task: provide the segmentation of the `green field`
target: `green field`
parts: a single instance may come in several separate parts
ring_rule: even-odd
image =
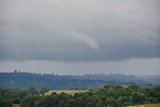
[[[160,107],[160,103],[156,104],[147,104],[141,105],[129,106],[127,107]]]
[[[20,107],[20,104],[12,104],[12,107]]]
[[[89,91],[87,90],[49,90],[49,91],[44,94],[46,95],[50,95],[50,94],[55,92],[55,93],[59,94],[63,92],[68,94],[73,95],[76,93],[83,93]]]
[[[156,104],[147,104],[141,105],[127,106],[128,107],[160,107],[160,103]],[[72,91],[70,90],[56,90],[56,92],[59,92],[57,94],[61,92],[68,92],[73,95],[74,92],[77,92],[77,90]],[[12,107],[20,107],[20,104],[12,104]],[[55,90],[50,90],[51,92],[54,91],[55,93]],[[85,91],[83,90],[79,91],[79,94],[81,91]],[[47,94],[49,94],[48,92]],[[50,92],[50,94],[51,94],[51,93]]]

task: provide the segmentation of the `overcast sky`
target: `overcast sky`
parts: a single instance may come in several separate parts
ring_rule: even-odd
[[[105,74],[112,73],[118,73],[138,75],[156,75],[160,75],[160,4],[160,0],[0,0],[0,72],[5,72],[17,70],[28,72],[54,73],[63,74],[88,74],[90,73],[95,74],[101,73]]]

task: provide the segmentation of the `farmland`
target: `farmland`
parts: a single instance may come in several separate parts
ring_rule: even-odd
[[[141,105],[129,106],[127,107],[160,107],[160,103],[156,104],[147,104]]]
[[[55,92],[55,93],[59,94],[63,93],[63,92],[67,94],[74,95],[76,93],[83,93],[89,91],[87,90],[50,90],[44,94],[46,95],[50,95],[50,94]]]
[[[20,104],[12,104],[12,107],[20,107]]]

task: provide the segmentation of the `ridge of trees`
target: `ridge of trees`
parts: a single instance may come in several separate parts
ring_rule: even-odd
[[[15,72],[10,72],[6,73],[4,72],[0,73],[0,87],[7,88],[22,88],[24,89],[29,88],[33,86],[37,89],[40,89],[44,87],[47,87],[51,89],[60,89],[81,88],[85,87],[86,88],[91,88],[89,87],[95,88],[103,86],[107,84],[116,84],[128,86],[130,84],[135,83],[143,87],[151,87],[160,86],[160,82],[159,84],[160,79],[157,77],[147,77],[143,79],[137,77],[132,75],[114,74],[108,74],[106,75],[102,74],[98,74],[90,75],[92,74],[84,75],[66,75],[50,74],[32,73],[17,71],[13,71]],[[146,81],[147,79],[147,83]]]

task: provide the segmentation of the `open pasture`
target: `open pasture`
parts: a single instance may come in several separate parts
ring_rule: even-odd
[[[156,104],[147,104],[141,105],[129,106],[127,107],[160,107],[160,103]]]
[[[44,94],[46,95],[50,95],[50,94],[55,92],[55,93],[59,94],[63,92],[68,94],[73,95],[77,93],[83,93],[89,91],[87,90],[49,90],[49,91]]]

